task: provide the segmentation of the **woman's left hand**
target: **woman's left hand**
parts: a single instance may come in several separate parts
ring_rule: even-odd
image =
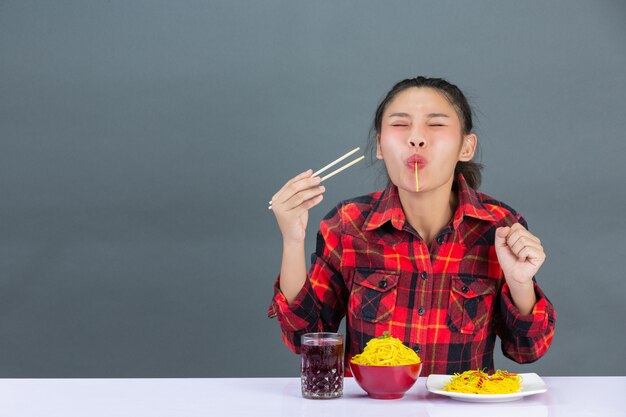
[[[501,227],[496,230],[494,244],[497,257],[509,287],[513,286],[517,287],[528,286],[532,284],[532,280],[543,263],[546,257],[544,250],[539,239],[531,233],[519,223],[516,223],[510,227]]]

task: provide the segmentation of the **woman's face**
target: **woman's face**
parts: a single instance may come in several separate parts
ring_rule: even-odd
[[[412,87],[398,93],[388,105],[383,114],[380,133],[377,142],[377,158],[384,160],[388,174],[391,180],[400,190],[416,193],[415,163],[418,167],[419,192],[432,191],[452,182],[454,178],[454,170],[458,161],[470,161],[474,154],[476,145],[476,135],[462,135],[461,121],[454,108],[448,101],[443,94],[432,88],[420,88]]]

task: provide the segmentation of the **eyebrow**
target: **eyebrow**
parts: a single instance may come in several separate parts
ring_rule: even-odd
[[[451,117],[449,115],[442,113],[431,113],[427,115],[427,118],[446,117],[447,118]],[[399,112],[391,114],[387,117],[409,117],[411,116],[407,113]]]

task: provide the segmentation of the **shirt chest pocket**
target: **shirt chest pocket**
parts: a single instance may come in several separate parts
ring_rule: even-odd
[[[376,270],[356,270],[349,300],[348,308],[352,316],[356,319],[374,323],[384,323],[389,321],[392,317],[396,302],[397,294],[397,285],[399,277],[397,274]]]
[[[487,278],[476,278],[469,276],[453,276],[451,282],[451,287],[449,297],[447,324],[450,330],[456,333],[471,334],[476,333],[484,328],[493,312],[493,305],[499,281]]]

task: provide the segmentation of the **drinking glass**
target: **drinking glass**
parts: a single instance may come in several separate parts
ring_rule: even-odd
[[[344,364],[344,338],[342,334],[327,332],[303,334],[301,341],[301,382],[302,396],[306,398],[319,399],[337,398],[342,396],[343,392]]]

